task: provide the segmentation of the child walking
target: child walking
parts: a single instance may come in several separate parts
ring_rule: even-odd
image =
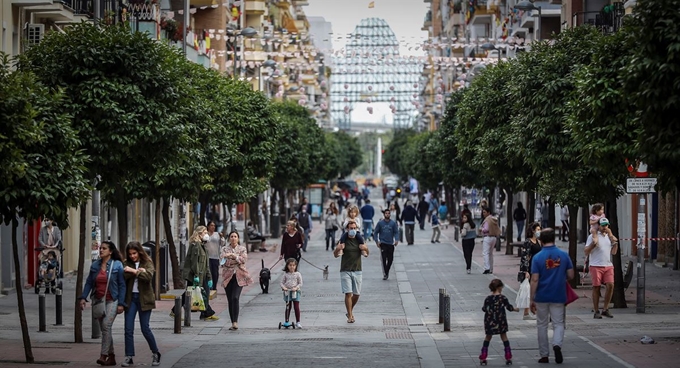
[[[284,273],[280,285],[284,293],[284,300],[287,304],[285,315],[285,322],[289,322],[291,309],[290,304],[292,303],[295,313],[296,323],[295,328],[302,328],[300,321],[301,320],[299,303],[300,301],[300,290],[303,284],[301,273],[297,271],[298,266],[297,261],[293,258],[289,258],[286,262],[284,269]]]
[[[590,233],[592,236],[593,244],[597,245],[598,241],[598,237],[597,233],[599,229],[599,220],[605,216],[604,209],[604,204],[598,203],[592,206],[591,210],[591,214],[589,218],[590,229]]]
[[[500,279],[493,279],[488,287],[492,293],[486,298],[482,309],[485,313],[484,324],[486,336],[479,357],[481,366],[487,364],[488,347],[493,335],[500,334],[505,350],[506,365],[512,364],[512,355],[509,341],[507,337],[508,327],[505,310],[519,312],[519,309],[513,307],[502,293],[504,285]]]
[[[441,234],[440,225],[440,220],[438,215],[436,211],[433,211],[431,217],[431,224],[433,232],[432,234],[431,243],[440,243],[439,239]]]

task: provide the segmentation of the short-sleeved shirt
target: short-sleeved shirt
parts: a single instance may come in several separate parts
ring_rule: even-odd
[[[351,271],[362,271],[361,252],[359,246],[365,242],[359,233],[353,238],[349,237],[347,232],[340,237],[340,243],[344,243],[345,246],[341,260],[340,272]]]
[[[612,244],[608,236],[598,232],[598,243],[597,247],[593,248],[589,256],[589,265],[599,267],[610,267],[614,265],[611,261],[611,254]],[[589,235],[586,242],[586,247],[590,246],[593,242],[592,235]]]
[[[573,269],[573,264],[567,253],[554,246],[544,246],[541,251],[534,255],[531,261],[531,269],[532,275],[538,274],[539,280],[534,299],[536,303],[566,303],[566,290],[567,270]]]

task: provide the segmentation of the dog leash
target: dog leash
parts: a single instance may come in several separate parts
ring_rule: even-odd
[[[323,271],[325,271],[325,269],[318,267],[305,259],[306,258],[302,257],[300,258],[305,261],[305,262],[309,264],[313,267]]]
[[[270,270],[274,268],[281,260],[282,259],[278,259],[271,267],[269,267]]]

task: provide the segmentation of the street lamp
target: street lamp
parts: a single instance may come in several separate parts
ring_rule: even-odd
[[[487,42],[488,43],[484,43],[481,47],[483,50],[488,51],[497,50],[498,52],[498,60],[500,63],[501,59],[501,49],[492,44]]]
[[[541,18],[541,7],[537,6],[533,3],[529,1],[525,0],[518,2],[514,7],[515,9],[523,11],[536,10],[538,10],[538,19],[536,35],[536,40],[540,42]]]
[[[251,27],[246,27],[240,31],[238,35],[242,37],[242,41],[240,46],[241,50],[241,55],[240,60],[243,65],[245,58],[245,42],[243,38],[253,38],[258,35],[258,31]],[[241,76],[245,75],[245,67],[241,66]],[[236,78],[236,63],[234,63],[234,78]]]
[[[265,85],[262,81],[262,68],[275,68],[277,64],[274,60],[270,59],[268,59],[260,65],[259,70],[259,77],[258,81],[259,81],[260,90],[262,90],[262,86]],[[267,93],[267,97],[269,97],[269,89],[268,84],[266,84],[267,88],[266,95]],[[270,73],[270,77],[271,79],[271,75]]]

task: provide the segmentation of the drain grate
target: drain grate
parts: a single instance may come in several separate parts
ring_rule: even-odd
[[[306,313],[340,313],[340,311],[336,310],[304,310],[301,312]]]
[[[424,324],[410,324],[407,326],[424,326]]]
[[[409,332],[387,332],[385,333],[386,339],[412,339],[412,334]]]
[[[291,342],[302,342],[317,341],[315,342],[324,341],[331,341],[334,339],[332,338],[301,338],[299,339],[287,339],[284,341]]]
[[[408,325],[408,323],[406,319],[392,318],[385,318],[387,319],[383,319],[383,325],[386,326],[404,326]]]

